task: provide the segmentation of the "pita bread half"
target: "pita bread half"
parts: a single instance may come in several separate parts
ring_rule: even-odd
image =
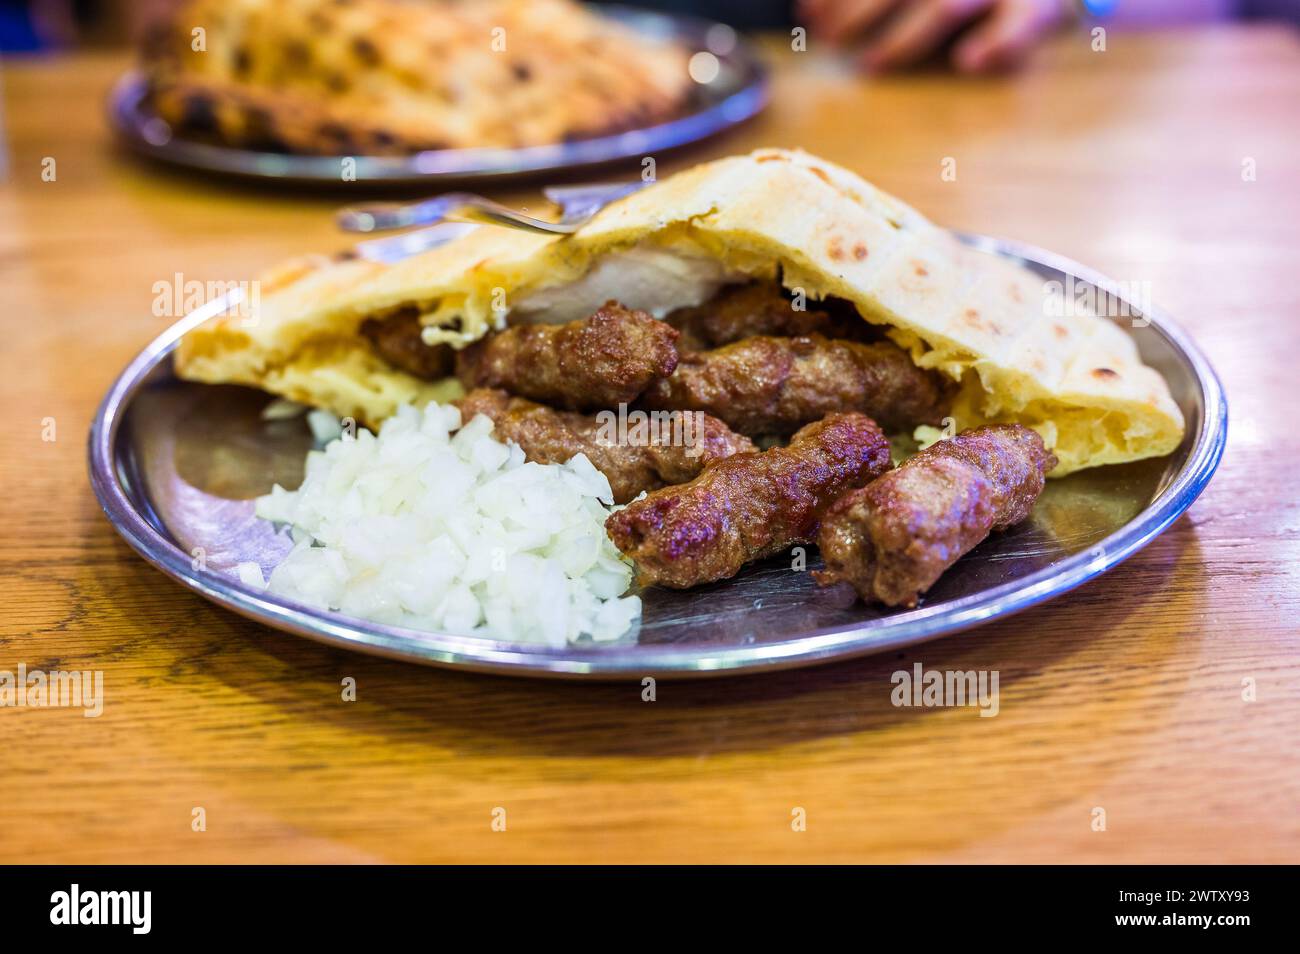
[[[184,338],[175,361],[180,376],[199,381],[248,384],[373,424],[389,416],[400,402],[454,397],[455,382],[426,383],[392,368],[376,356],[358,330],[364,318],[416,308],[426,342],[463,346],[501,325],[509,312],[538,320],[566,320],[589,312],[611,296],[657,314],[706,300],[724,283],[778,275],[787,288],[814,300],[832,296],[850,300],[867,321],[877,323],[922,366],[937,369],[962,383],[953,413],[958,429],[991,422],[1020,422],[1036,429],[1061,461],[1053,477],[1087,467],[1168,454],[1183,438],[1184,420],[1161,375],[1142,363],[1133,340],[1113,321],[1055,303],[1040,277],[1009,261],[967,247],[912,209],[845,170],[801,152],[767,149],[694,167],[610,205],[574,235],[562,238],[491,227],[478,228],[446,245],[389,266],[358,260],[302,260],[281,268],[262,282],[260,310],[253,320],[219,317]]]

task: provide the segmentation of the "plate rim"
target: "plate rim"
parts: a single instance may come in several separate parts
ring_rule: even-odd
[[[169,358],[184,333],[237,304],[237,292],[209,302],[174,324],[147,345],[116,378],[97,409],[88,437],[88,469],[92,488],[111,525],[141,557],[170,577],[217,604],[263,624],[337,647],[420,664],[510,675],[610,679],[728,675],[773,671],[888,651],[961,632],[991,619],[1010,615],[1072,590],[1119,564],[1145,546],[1190,507],[1215,474],[1226,444],[1228,411],[1225,392],[1208,359],[1169,315],[1154,305],[1141,312],[1192,367],[1204,411],[1185,463],[1142,511],[1092,547],[1028,575],[958,599],[870,621],[867,625],[846,625],[778,641],[705,649],[690,644],[529,647],[489,639],[422,632],[348,617],[267,595],[220,571],[193,568],[191,558],[148,521],[134,505],[117,467],[117,441],[126,405],[154,369]],[[1102,289],[1118,288],[1111,279],[1064,256],[1021,242],[957,233],[967,243],[1004,256],[1054,268]]]
[[[742,72],[741,86],[717,102],[658,124],[572,141],[517,148],[464,148],[426,151],[406,156],[321,156],[253,150],[175,137],[161,143],[152,142],[140,130],[141,122],[160,119],[139,114],[147,83],[141,70],[132,67],[115,81],[107,101],[109,125],[122,143],[138,155],[181,169],[218,174],[267,183],[294,183],[317,186],[365,186],[442,185],[456,181],[489,183],[573,171],[593,171],[601,167],[698,143],[758,116],[770,101],[770,72],[754,44],[737,33],[731,51],[711,51],[721,59],[733,61]],[[711,29],[726,24],[688,15],[610,5],[600,8],[611,19],[639,21],[675,31],[681,38],[705,37]],[[339,161],[348,157],[356,160],[356,178],[345,182],[339,176]]]

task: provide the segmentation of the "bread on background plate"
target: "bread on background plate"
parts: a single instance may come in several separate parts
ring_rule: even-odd
[[[687,72],[688,52],[675,42],[642,35],[571,0],[187,0],[149,34],[141,54],[153,109],[180,134],[252,149],[323,155],[404,155],[423,150],[543,146],[653,125],[683,112],[694,85]]]

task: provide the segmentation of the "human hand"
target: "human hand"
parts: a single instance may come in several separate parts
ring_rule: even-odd
[[[984,72],[1005,68],[1020,62],[1036,42],[1065,20],[1072,8],[1068,0],[798,0],[798,12],[816,38],[839,44],[866,41],[859,58],[866,69],[877,71],[913,65],[933,53],[952,36],[962,33],[950,52],[954,67],[965,72]]]

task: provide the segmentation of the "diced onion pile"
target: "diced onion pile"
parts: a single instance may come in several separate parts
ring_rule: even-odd
[[[632,571],[603,531],[612,496],[607,479],[581,454],[563,465],[527,463],[520,448],[491,438],[492,421],[481,414],[462,427],[458,408],[430,403],[422,411],[405,405],[375,435],[366,430],[336,439],[307,456],[305,478],[297,492],[277,487],[256,502],[257,516],[291,526],[296,546],[269,576],[268,591],[294,600],[386,624],[560,647],[587,635],[598,641],[618,639],[641,616],[640,598],[625,596]],[[245,582],[260,581],[260,571],[253,565],[238,569]],[[330,431],[320,420],[311,422],[318,434]]]

